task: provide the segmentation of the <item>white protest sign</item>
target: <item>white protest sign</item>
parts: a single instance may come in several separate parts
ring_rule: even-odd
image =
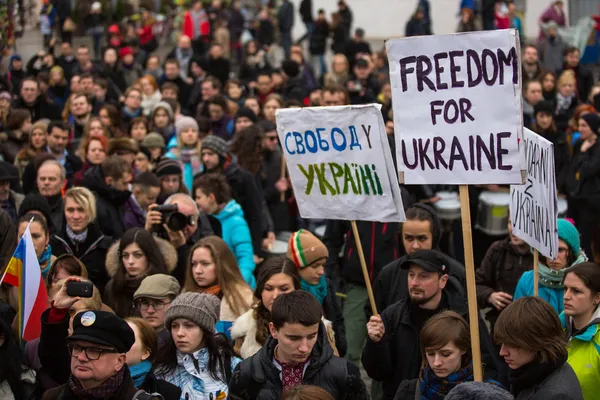
[[[525,129],[523,143],[527,158],[527,176],[526,183],[522,185],[511,185],[510,217],[512,226],[512,233],[539,251],[539,253],[554,260],[558,253],[558,234],[557,227],[558,209],[556,192],[554,151],[552,143],[529,129]]]
[[[524,164],[524,153],[519,154],[518,139],[522,137],[522,116],[520,48],[516,31],[512,29],[437,36],[424,36],[387,40],[386,47],[389,61],[398,169],[401,183],[412,184],[522,184],[521,168]]]
[[[379,105],[320,107],[280,109],[276,111],[276,125],[300,213],[305,218],[314,218],[392,222],[404,221],[404,211],[385,128]]]

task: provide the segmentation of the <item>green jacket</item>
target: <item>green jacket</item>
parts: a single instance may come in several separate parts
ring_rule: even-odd
[[[560,316],[562,325],[569,337],[568,354],[568,362],[575,372],[579,381],[585,400],[598,398],[598,393],[600,393],[600,308],[598,308],[585,328],[574,334],[571,318],[566,316],[563,311]]]

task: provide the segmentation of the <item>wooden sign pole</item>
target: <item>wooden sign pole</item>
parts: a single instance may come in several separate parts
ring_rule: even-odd
[[[483,376],[481,359],[480,342],[478,319],[478,313],[476,293],[475,272],[471,226],[470,207],[469,192],[468,185],[459,185],[460,194],[461,214],[463,236],[467,289],[469,315],[469,319],[471,342],[474,378],[474,381],[482,381]]]
[[[353,233],[355,240],[360,261],[363,272],[364,278],[373,315],[377,316],[378,314],[368,271],[361,242],[357,226],[356,221],[352,220],[351,223]]]
[[[281,179],[286,179],[287,177],[287,171],[285,158],[282,154],[281,163]],[[280,202],[284,202],[285,200],[285,192],[281,192],[280,197]]]
[[[537,249],[534,249],[534,260],[533,264],[534,284],[534,296],[538,296],[539,288],[539,253]]]

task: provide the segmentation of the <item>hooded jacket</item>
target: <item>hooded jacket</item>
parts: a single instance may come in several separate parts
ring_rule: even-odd
[[[106,272],[111,279],[106,286],[103,297],[103,303],[112,308],[118,316],[124,318],[136,315],[134,308],[133,296],[144,278],[149,275],[144,274],[136,279],[128,279],[126,284],[121,292],[116,292],[114,277],[119,267],[119,256],[118,252],[120,241],[116,241],[110,247],[106,256]],[[177,252],[173,246],[166,240],[154,237],[157,246],[165,261],[166,268],[169,274],[172,273],[176,266],[178,261]]]
[[[243,277],[246,282],[254,289],[257,285],[253,274],[255,267],[253,256],[254,254],[250,232],[241,207],[235,200],[230,200],[223,209],[215,217],[221,222],[222,234],[222,238],[227,244],[232,251],[236,259]]]
[[[413,321],[411,313],[411,304],[409,299],[402,299],[382,311],[380,315],[385,327],[385,335],[377,344],[367,337],[367,342],[362,354],[362,362],[366,371],[371,378],[383,382],[385,398],[392,400],[400,384],[404,380],[417,378],[419,374],[422,360],[419,348],[419,332]],[[468,310],[466,294],[461,284],[454,277],[449,277],[446,286],[442,291],[443,301],[439,304],[447,304],[449,310],[456,311],[468,320]],[[480,342],[485,374],[484,379],[497,379],[498,364],[494,347],[483,318],[479,317]],[[436,313],[443,311],[442,307],[438,307]]]
[[[589,322],[585,327],[575,332],[573,325],[572,318],[561,313],[560,318],[563,328],[567,334],[569,339],[568,352],[568,363],[573,369],[579,381],[585,399],[589,399],[596,398],[600,392],[600,308],[597,308]]]
[[[86,173],[83,179],[83,185],[95,193],[97,201],[97,218],[100,228],[104,234],[118,240],[126,232],[125,224],[123,219],[124,213],[124,206],[132,192],[118,190],[106,184],[100,167],[96,166]]]
[[[321,323],[319,327],[318,338],[313,348],[302,378],[302,384],[318,386],[330,393],[335,399],[344,400],[360,400],[370,398],[360,376],[360,372],[357,366],[351,362],[335,356],[327,339],[325,326]],[[275,349],[279,341],[270,336],[257,354],[245,360],[236,367],[229,386],[229,399],[234,400],[271,400],[280,399],[283,391],[280,372],[273,362]]]

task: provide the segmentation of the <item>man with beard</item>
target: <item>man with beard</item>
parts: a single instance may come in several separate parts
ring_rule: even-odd
[[[31,122],[34,123],[41,119],[57,120],[61,119],[60,111],[56,105],[46,99],[44,95],[41,93],[38,81],[33,77],[27,77],[21,82],[20,97],[13,103],[12,108],[17,109],[21,108],[29,111],[31,115]]]
[[[461,285],[455,278],[448,275],[449,271],[447,260],[440,252],[433,250],[418,250],[402,263],[401,268],[408,270],[408,282],[409,298],[403,299],[383,310],[380,316],[372,316],[367,326],[368,338],[362,356],[363,366],[372,379],[383,381],[385,399],[393,399],[400,383],[404,380],[418,378],[423,361],[419,350],[419,333],[426,321],[437,313],[446,310],[456,311],[468,320],[468,308],[466,295]],[[484,379],[497,379],[498,366],[494,348],[486,326],[480,316],[478,320],[479,325],[482,360],[486,367]]]
[[[70,187],[72,176],[81,169],[82,165],[81,159],[67,149],[67,146],[69,142],[70,126],[66,123],[61,121],[54,121],[49,124],[47,132],[47,146],[46,151],[52,154],[65,169],[66,177]]]
[[[539,81],[543,72],[539,61],[537,48],[533,45],[526,45],[523,50],[522,63],[522,70],[523,82],[524,84],[529,81]]]
[[[124,233],[126,229],[124,221],[124,206],[131,194],[128,188],[132,178],[132,168],[130,163],[117,156],[106,157],[104,162],[100,165],[95,167],[84,175],[83,185],[91,190],[95,193],[97,201],[97,219],[101,230],[106,236],[110,236],[115,240],[119,239]]]
[[[541,83],[537,80],[531,80],[524,83],[523,98],[523,125],[531,130],[531,126],[535,118],[534,111],[535,106],[543,100],[543,96]]]
[[[73,117],[73,132],[74,142],[72,145],[73,148],[77,148],[79,142],[82,136],[83,136],[84,128],[91,116],[92,108],[88,96],[84,93],[77,93],[71,99],[70,108],[71,114]]]
[[[220,82],[216,77],[208,76],[202,81],[201,86],[201,100],[196,107],[195,112],[195,117],[198,121],[203,117],[209,117],[209,100],[214,97],[221,93],[222,86]]]

